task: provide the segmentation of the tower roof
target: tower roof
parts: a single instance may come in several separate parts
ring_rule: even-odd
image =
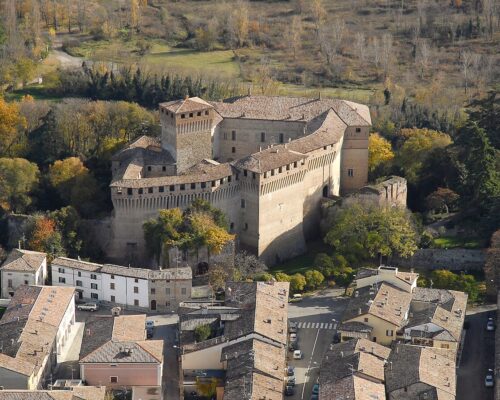
[[[176,114],[178,113],[195,111],[204,110],[209,108],[213,108],[213,106],[199,97],[186,97],[185,99],[162,103],[158,106],[172,112]]]

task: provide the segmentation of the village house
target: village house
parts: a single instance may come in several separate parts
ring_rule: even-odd
[[[320,392],[320,399],[341,399],[362,400],[366,399],[377,400],[385,400],[385,365],[391,351],[386,347],[365,339],[351,339],[351,340],[333,345],[325,354],[322,361],[319,378]]]
[[[395,267],[381,265],[378,269],[364,268],[360,268],[357,272],[355,279],[355,285],[357,289],[369,286],[376,286],[381,283],[384,282],[388,283],[398,288],[407,292],[412,293],[417,286],[417,282],[419,274],[412,272],[404,272]]]
[[[125,387],[134,390],[149,388],[155,390],[162,385],[163,361],[163,348],[164,344],[162,340],[146,340],[146,315],[127,315],[123,316],[98,316],[86,322],[80,352],[80,378],[89,385],[99,386],[103,385],[109,388]]]
[[[74,288],[41,286],[23,286],[17,289],[0,321],[0,385],[7,389],[25,389],[29,390],[40,389],[46,386],[61,354],[63,354],[71,344],[69,338],[75,319]]]
[[[343,321],[338,330],[342,341],[349,340],[353,338],[364,338],[383,345],[389,346],[396,337],[398,331],[407,324],[412,294],[389,283],[383,282],[372,286],[367,286],[356,289],[348,304],[343,316]]]
[[[463,292],[440,289],[417,288],[413,292],[409,315],[409,320],[404,329],[403,339],[414,344],[452,350],[453,354],[457,354],[461,341],[467,303],[467,294]]]
[[[153,311],[165,311],[176,310],[179,303],[191,297],[192,277],[192,271],[190,267],[184,266],[177,268],[158,270],[153,270],[141,268],[133,268],[107,264],[100,264],[62,257],[58,257],[51,262],[52,282],[53,286],[68,286],[75,287],[78,299],[107,302],[113,304],[146,309]]]
[[[185,313],[180,316],[182,356],[182,365],[185,388],[195,382],[200,371],[203,371],[203,379],[209,380],[216,377],[218,384],[218,398],[233,399],[239,398],[281,400],[283,395],[283,391],[287,338],[287,317],[289,282],[229,282],[226,286],[226,297],[224,305],[204,306]],[[193,333],[197,326],[210,325],[212,333],[210,338],[196,343]]]
[[[106,389],[104,386],[100,387],[88,386],[75,386],[67,388],[63,390],[6,390],[5,389],[0,391],[0,400],[105,400]]]
[[[22,285],[44,285],[47,278],[47,261],[45,253],[20,249],[13,249],[8,256],[0,268],[1,294],[1,298],[9,298],[13,296],[16,289]]]
[[[424,399],[445,400],[454,400],[456,397],[456,368],[455,361],[442,354],[439,349],[403,344],[395,344],[389,357],[385,375],[387,398],[389,400],[420,400]]]

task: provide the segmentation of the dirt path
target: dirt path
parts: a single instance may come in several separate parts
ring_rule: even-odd
[[[62,50],[62,46],[64,38],[70,36],[67,34],[62,34],[56,36],[53,41],[53,46],[50,52],[48,59],[56,60],[60,64],[62,68],[76,68],[80,67],[85,59],[81,57],[75,57],[70,55]]]

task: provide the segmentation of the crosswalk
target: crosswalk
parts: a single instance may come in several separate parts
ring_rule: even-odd
[[[310,322],[299,322],[296,326],[300,329],[316,329],[335,330],[337,327],[337,323],[330,323]]]

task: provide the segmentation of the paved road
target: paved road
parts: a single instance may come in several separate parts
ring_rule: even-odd
[[[495,312],[489,311],[488,310],[465,316],[470,328],[466,331],[465,343],[460,364],[457,373],[457,400],[468,400],[472,399],[493,400],[494,396],[494,389],[485,387],[484,382],[486,371],[490,368],[494,369],[494,332],[487,332],[485,328],[487,322],[488,316],[493,316]]]
[[[319,368],[324,354],[332,341],[338,321],[339,321],[347,303],[347,298],[339,297],[343,292],[343,290],[337,290],[327,289],[309,298],[304,298],[301,302],[289,304],[289,317],[290,321],[297,322],[299,327],[298,336],[298,344],[304,355],[303,360],[293,360],[290,351],[288,354],[289,364],[295,367],[296,384],[294,396],[288,398],[298,400],[310,398],[312,387],[317,380],[319,373]]]

